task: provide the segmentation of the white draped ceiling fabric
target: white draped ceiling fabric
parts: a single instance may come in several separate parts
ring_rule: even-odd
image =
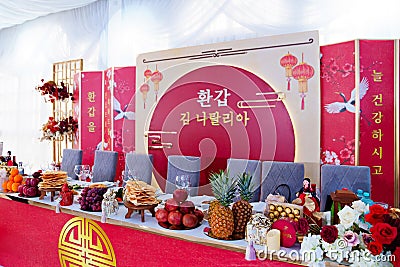
[[[50,143],[38,141],[41,125],[46,121],[50,113],[50,105],[45,103],[34,88],[42,78],[47,80],[52,78],[52,63],[83,57],[85,70],[102,70],[112,66],[134,66],[137,54],[145,52],[202,44],[311,30],[320,30],[320,44],[334,43],[358,38],[367,39],[400,39],[400,19],[398,19],[398,0],[387,0],[378,2],[370,0],[341,0],[329,1],[307,0],[160,0],[61,0],[54,1],[41,0],[0,0],[0,142],[4,142],[4,151],[11,150],[18,160],[30,162],[37,166],[51,159],[51,148]]]

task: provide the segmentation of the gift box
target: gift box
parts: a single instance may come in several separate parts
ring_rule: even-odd
[[[248,243],[251,239],[255,244],[262,245],[266,245],[267,243],[267,233],[270,229],[271,225],[271,221],[264,215],[260,213],[255,213],[251,218],[247,225],[246,230],[246,238],[245,238]]]
[[[294,226],[292,222],[288,219],[279,219],[272,224],[271,229],[276,229],[280,231],[280,242],[281,246],[286,247],[291,247],[295,244],[297,239],[296,236],[296,231]]]
[[[266,210],[265,208],[264,214],[273,222],[274,222],[281,218],[288,218],[293,220],[296,221],[300,218],[303,217],[303,206],[294,204],[277,202],[273,201],[267,201]]]

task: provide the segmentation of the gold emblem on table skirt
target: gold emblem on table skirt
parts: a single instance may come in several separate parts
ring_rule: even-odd
[[[58,252],[61,266],[66,267],[88,267],[90,266],[113,267],[117,266],[115,254],[111,243],[106,234],[100,226],[92,220],[79,217],[75,217],[68,221],[64,226],[59,237],[58,248]]]

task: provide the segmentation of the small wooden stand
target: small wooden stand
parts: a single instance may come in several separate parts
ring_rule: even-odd
[[[40,200],[44,199],[44,198],[47,194],[47,192],[50,192],[50,201],[53,202],[54,200],[55,192],[60,191],[61,191],[61,186],[60,188],[44,189],[40,189],[41,194],[39,198]]]
[[[337,224],[339,223],[339,219],[337,214],[345,205],[351,206],[352,202],[360,199],[351,191],[349,190],[336,190],[335,192],[331,192],[330,196],[331,196],[333,203],[333,211],[332,224]]]
[[[154,216],[155,218],[155,207],[159,204],[145,205],[141,205],[137,206],[127,201],[124,201],[125,208],[126,206],[128,210],[128,211],[126,215],[125,214],[125,218],[131,218],[131,216],[134,211],[138,211],[141,215],[141,221],[144,222],[145,222],[144,214],[145,210],[149,210],[151,213],[153,218]]]

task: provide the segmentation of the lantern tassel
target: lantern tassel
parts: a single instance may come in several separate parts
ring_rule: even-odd
[[[304,110],[305,106],[305,99],[306,95],[303,93],[300,95],[301,99],[301,110]]]
[[[290,91],[291,87],[291,83],[290,82],[291,80],[289,76],[287,79],[287,90]]]

